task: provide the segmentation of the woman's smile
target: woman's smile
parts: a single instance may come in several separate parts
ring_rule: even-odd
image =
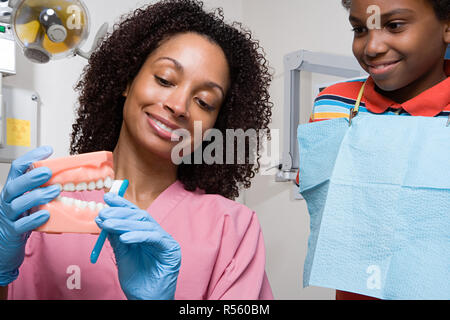
[[[151,128],[155,129],[154,130],[161,138],[169,140],[177,140],[179,139],[179,135],[177,135],[174,131],[178,129],[180,129],[180,127],[168,122],[162,118],[150,114],[146,112],[145,115],[146,113],[147,120]]]

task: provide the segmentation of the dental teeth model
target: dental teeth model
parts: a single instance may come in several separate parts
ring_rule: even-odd
[[[94,220],[97,216],[99,211],[108,206],[102,202],[93,201],[89,199],[92,193],[97,200],[102,191],[108,192],[114,182],[113,159],[111,152],[104,151],[96,152],[61,158],[40,161],[33,164],[32,168],[43,167],[48,167],[52,172],[52,178],[42,186],[54,185],[58,185],[62,193],[54,200],[45,205],[39,207],[40,210],[44,209],[50,211],[50,219],[42,226],[35,230],[48,233],[88,233],[97,234],[101,232]]]
[[[69,192],[80,191],[91,191],[96,190],[111,189],[113,179],[108,176],[105,180],[100,179],[96,181],[97,182],[92,181],[88,183],[84,182],[79,183],[76,185],[73,183],[67,183],[62,186],[61,184],[57,184],[61,191]],[[77,200],[73,198],[63,196],[59,196],[54,200],[62,202],[65,206],[70,206],[74,205],[81,209],[88,208],[94,211],[99,211],[109,206],[103,203],[98,203],[94,201],[87,201]]]

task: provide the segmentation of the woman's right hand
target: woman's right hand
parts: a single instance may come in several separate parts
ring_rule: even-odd
[[[43,146],[33,150],[13,161],[5,185],[0,194],[0,286],[6,286],[17,278],[18,274],[18,270],[24,259],[26,240],[32,231],[46,222],[50,216],[49,212],[45,210],[38,211],[30,215],[26,214],[31,208],[48,203],[59,195],[60,191],[58,186],[39,187],[50,179],[52,175],[51,169],[45,167],[37,168],[27,172],[31,164],[37,161],[46,159],[53,153],[53,149],[48,146]]]

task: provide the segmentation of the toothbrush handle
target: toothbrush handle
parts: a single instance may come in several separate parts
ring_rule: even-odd
[[[107,237],[107,232],[103,230],[102,230],[96,242],[93,250],[92,251],[90,258],[91,263],[94,264],[96,263],[105,241]],[[118,193],[118,195],[123,197],[129,184],[129,180],[123,180],[122,184]]]
[[[103,230],[102,230],[96,242],[93,250],[90,257],[90,260],[92,264],[95,264],[97,261],[101,250],[107,237],[107,232]]]
[[[129,181],[125,179],[125,181],[124,179],[118,192],[119,197],[120,196],[123,197],[128,187],[129,183]]]

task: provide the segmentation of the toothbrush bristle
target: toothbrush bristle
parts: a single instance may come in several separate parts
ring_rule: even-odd
[[[114,180],[112,184],[111,189],[110,188],[109,192],[114,193],[118,193],[122,184],[123,180]]]

